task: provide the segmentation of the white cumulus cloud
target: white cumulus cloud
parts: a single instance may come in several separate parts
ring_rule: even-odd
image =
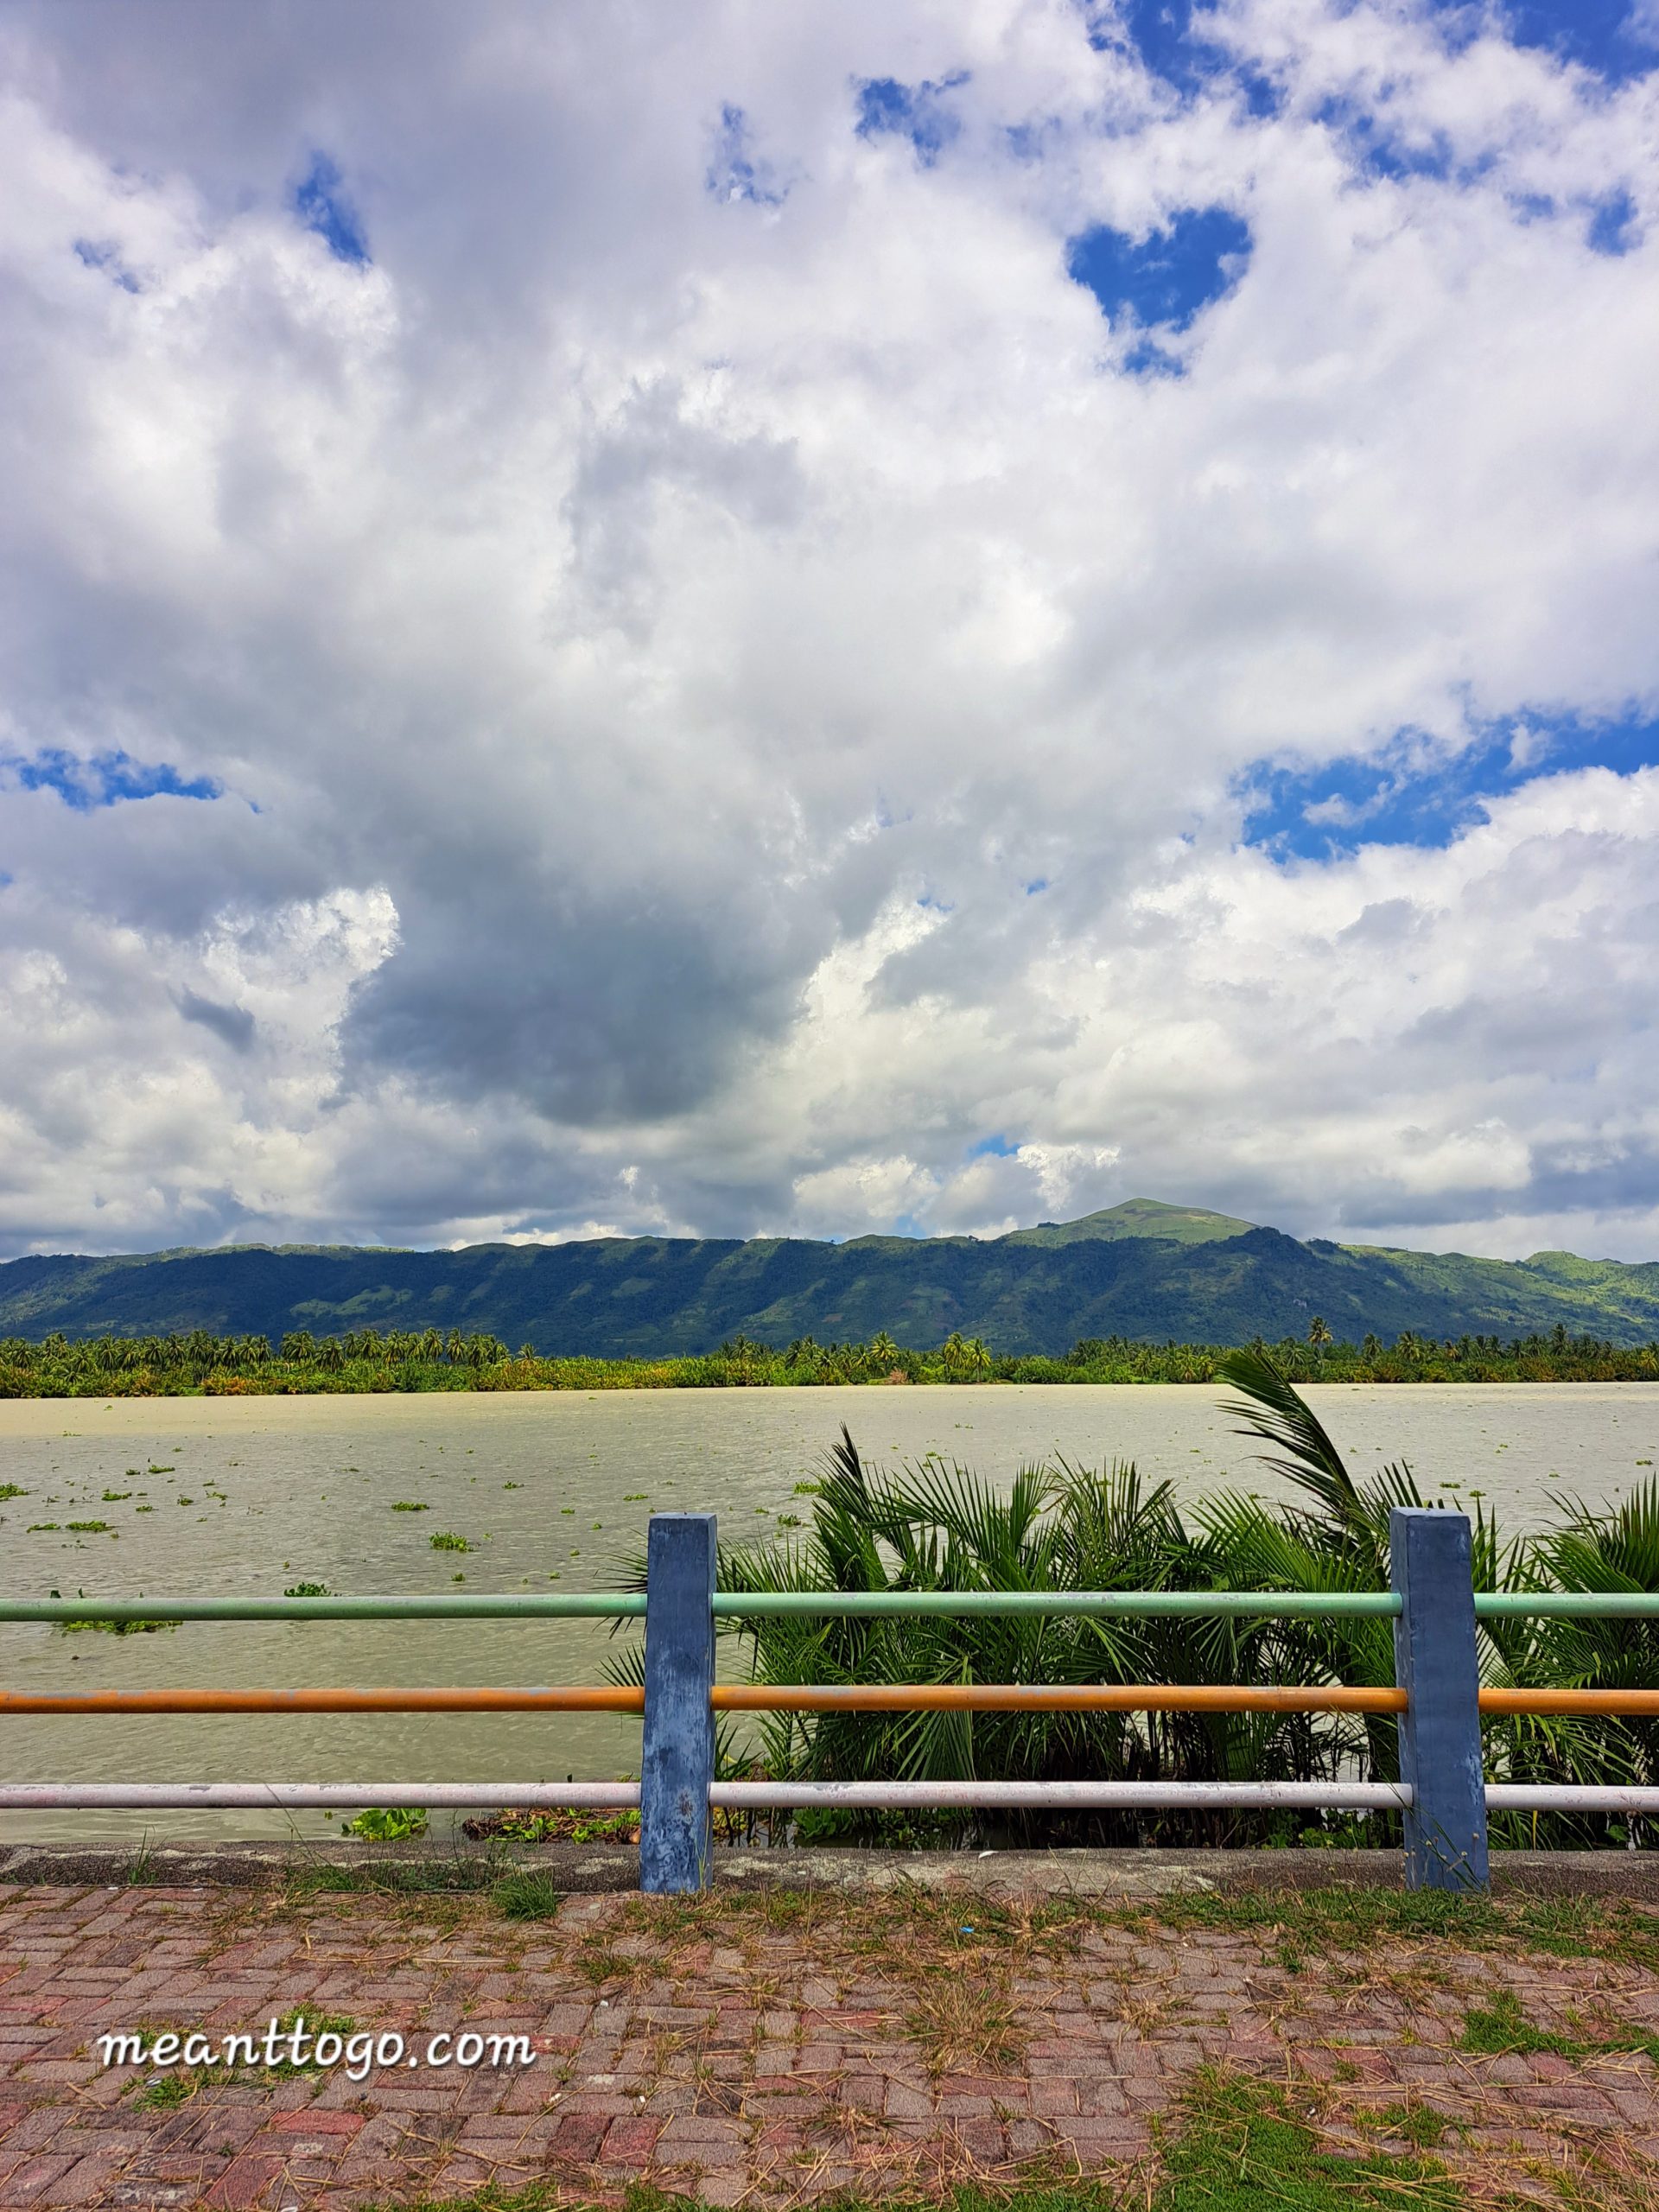
[[[0,0],[0,1251],[277,1237],[435,1242],[619,1231],[994,1230],[1147,1192],[1357,1240],[1659,1251],[1659,1067],[1652,1022],[1659,770],[1598,759],[1596,734],[1658,715],[1659,76],[1617,81],[1403,0],[1231,0],[1212,14],[1206,75],[1183,91],[1148,68],[1110,11],[1049,0],[857,0],[829,10],[450,5]],[[1208,209],[1249,229],[1230,288],[1156,339],[1068,275],[1068,241],[1105,227],[1143,242]],[[1389,807],[1477,755],[1504,728],[1509,772],[1406,842]],[[1262,793],[1370,760],[1388,785],[1313,796],[1288,845],[1259,831]]]

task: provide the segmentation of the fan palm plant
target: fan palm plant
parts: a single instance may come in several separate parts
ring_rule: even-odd
[[[1293,1495],[1274,1504],[1232,1490],[1198,1503],[1184,1518],[1169,1483],[1147,1485],[1131,1462],[1091,1470],[1062,1459],[1020,1468],[1005,1491],[935,1455],[889,1473],[868,1466],[843,1427],[799,1535],[721,1549],[721,1587],[757,1592],[901,1592],[1258,1591],[1316,1596],[1388,1589],[1391,1510],[1435,1504],[1403,1460],[1357,1481],[1307,1402],[1260,1348],[1232,1353],[1220,1364],[1240,1430]],[[1287,1620],[1200,1613],[1091,1617],[1073,1614],[722,1617],[753,1681],[769,1683],[1393,1685],[1393,1625],[1385,1618],[1317,1614]],[[913,1712],[765,1715],[750,1733],[722,1731],[721,1762],[785,1779],[1393,1779],[1399,1773],[1396,1727],[1387,1715]],[[1659,1486],[1651,1482],[1610,1516],[1574,1503],[1547,1535],[1509,1543],[1479,1506],[1471,1525],[1476,1588],[1659,1591]],[[1483,1623],[1479,1661],[1486,1681],[1526,1687],[1659,1684],[1659,1623],[1522,1618]],[[1659,1729],[1645,1722],[1497,1719],[1485,1731],[1491,1770],[1516,1780],[1659,1780]],[[1255,1840],[1286,1831],[1283,1815],[1016,1815],[1017,1829],[1045,1839]],[[1510,1840],[1606,1840],[1607,1821],[1510,1822]],[[637,1651],[613,1671],[638,1681]],[[1364,1832],[1382,1841],[1389,1823],[1378,1817]],[[880,1817],[840,1823],[881,1831]]]

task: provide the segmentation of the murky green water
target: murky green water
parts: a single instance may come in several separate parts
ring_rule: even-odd
[[[0,1580],[10,1595],[276,1594],[302,1578],[359,1592],[607,1586],[656,1508],[714,1509],[727,1539],[761,1536],[804,1504],[794,1494],[847,1421],[867,1457],[888,1460],[938,1452],[995,1476],[1054,1452],[1088,1465],[1122,1456],[1193,1496],[1226,1483],[1274,1495],[1211,1391],[1192,1388],[995,1388],[0,1403],[0,1479],[28,1492],[0,1504]],[[1,1720],[0,1774],[9,1780],[562,1779],[638,1771],[638,1722],[606,1716],[311,1716]],[[523,1684],[600,1680],[611,1641],[602,1624],[194,1624],[169,1634],[118,1638],[34,1625],[0,1625],[0,1680],[10,1689],[352,1684]],[[1659,1459],[1659,1385],[1333,1386],[1310,1394],[1356,1471],[1403,1455],[1426,1484],[1483,1497],[1510,1529],[1542,1522],[1554,1493],[1615,1500]],[[137,1834],[142,1815],[0,1816],[0,1836]],[[273,1834],[275,1815],[152,1818],[168,1834]],[[463,1555],[430,1548],[435,1531],[461,1535],[477,1548]],[[114,1533],[74,1535],[62,1524],[95,1518]],[[302,1833],[329,1834],[321,1817],[297,1816]]]

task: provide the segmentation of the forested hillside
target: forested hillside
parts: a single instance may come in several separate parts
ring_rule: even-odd
[[[545,1355],[653,1356],[704,1351],[739,1335],[764,1343],[867,1341],[884,1332],[903,1347],[935,1346],[954,1333],[982,1339],[1001,1354],[1062,1354],[1081,1338],[1222,1344],[1304,1336],[1316,1317],[1338,1338],[1533,1335],[1558,1328],[1624,1345],[1659,1338],[1659,1268],[1539,1253],[1522,1263],[1305,1242],[1218,1215],[1135,1201],[1076,1223],[1043,1225],[995,1239],[865,1237],[846,1242],[606,1238],[552,1245],[483,1245],[452,1251],[253,1246],[119,1257],[28,1256],[0,1265],[0,1337],[154,1335],[202,1329],[221,1335],[336,1334],[359,1328],[481,1332]]]

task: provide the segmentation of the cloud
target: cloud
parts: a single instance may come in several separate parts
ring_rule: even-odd
[[[213,1032],[234,1051],[245,1053],[252,1046],[257,1025],[253,1015],[245,1007],[219,1002],[202,996],[186,987],[178,996],[179,1011],[185,1020],[197,1023]]]
[[[1319,1233],[1659,1251],[1651,975],[1659,672],[1650,610],[1659,445],[1650,404],[1657,79],[1401,0],[1232,0],[1190,24],[1044,0],[642,16],[518,5],[103,9],[0,6],[0,321],[3,346],[0,787],[0,1249],[135,1246],[253,1236],[430,1241],[614,1230],[991,1230],[1148,1192]]]

